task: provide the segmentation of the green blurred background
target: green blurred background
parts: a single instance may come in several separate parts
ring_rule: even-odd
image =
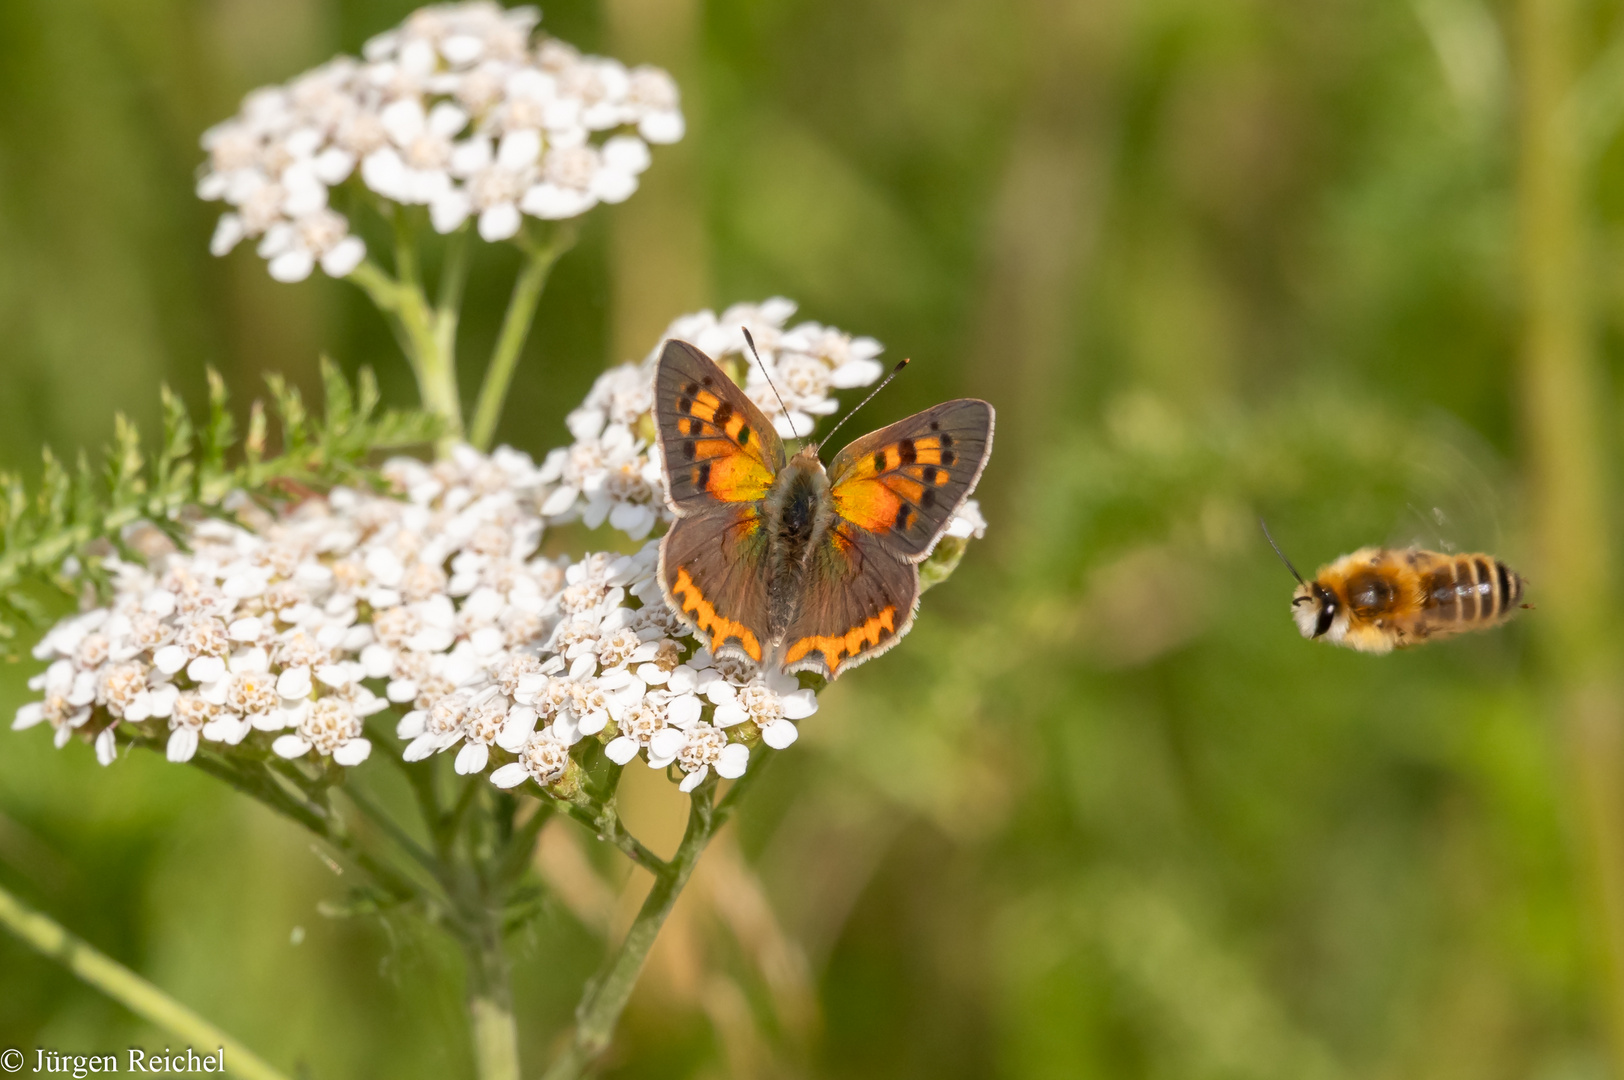
[[[1612,526],[1624,302],[1623,42],[1618,2],[1430,0],[567,0],[545,7],[544,27],[585,49],[668,66],[681,82],[691,129],[625,206],[597,210],[546,294],[500,437],[535,454],[566,440],[561,421],[603,365],[643,355],[677,313],[772,295],[918,361],[868,414],[874,424],[957,393],[985,396],[999,408],[998,448],[979,491],[992,529],[948,585],[930,594],[908,645],[837,684],[706,862],[658,947],[608,1064],[612,1077],[1539,1078],[1617,1078],[1619,826]],[[274,284],[248,246],[219,261],[206,251],[217,208],[192,197],[198,135],[256,85],[284,80],[400,20],[412,4],[364,0],[3,0],[0,25],[0,464],[31,471],[43,442],[65,453],[102,444],[119,409],[153,428],[161,380],[199,402],[207,363],[246,401],[275,370],[314,390],[318,355],[377,367],[398,404],[412,394],[384,322],[347,283]],[[319,1078],[470,1076],[455,955],[419,925],[325,918],[317,904],[344,891],[305,835],[198,774],[136,753],[109,770],[37,730],[0,739],[0,881],[285,1067]],[[1302,642],[1286,617],[1291,581],[1256,532],[1260,512],[1304,570],[1362,544],[1414,540],[1488,549],[1528,573],[1536,609],[1505,630],[1377,659]],[[514,949],[526,1072],[538,1071],[638,884],[578,833],[547,832],[539,861],[556,899]],[[0,934],[0,1045],[91,1054],[172,1044],[69,975]],[[517,257],[483,246],[469,288],[463,355],[488,353]],[[627,815],[664,850],[675,846],[684,802],[636,769]],[[31,664],[5,673],[7,716]]]

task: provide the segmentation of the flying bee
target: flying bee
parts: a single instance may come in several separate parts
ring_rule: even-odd
[[[1362,548],[1321,568],[1312,581],[1305,581],[1263,526],[1265,537],[1299,583],[1292,600],[1292,616],[1303,636],[1379,655],[1437,638],[1500,625],[1514,613],[1524,593],[1524,579],[1502,562],[1484,554],[1447,554],[1416,548]]]

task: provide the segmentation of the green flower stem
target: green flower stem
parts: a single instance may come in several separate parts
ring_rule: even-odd
[[[394,278],[369,259],[363,261],[349,276],[387,316],[417,381],[422,408],[440,419],[445,427],[436,449],[442,457],[462,438],[463,428],[460,398],[456,377],[454,349],[457,309],[439,310],[432,308],[416,276],[415,257],[409,254],[397,254],[403,274]],[[402,253],[410,250],[403,244]]]
[[[595,832],[601,839],[613,843],[634,862],[657,875],[669,872],[669,864],[650,850],[625,829],[618,816],[618,811],[613,798],[601,803],[583,795],[574,800],[559,803],[571,817]]]
[[[47,916],[29,909],[6,890],[0,887],[0,924],[44,955],[64,965],[77,977],[175,1038],[203,1051],[222,1048],[226,1073],[246,1080],[288,1080],[284,1075],[200,1015],[68,931]]]
[[[520,1080],[517,1029],[512,1003],[507,960],[502,941],[502,921],[500,912],[491,912],[478,928],[476,939],[468,950],[469,1012],[477,1080]]]
[[[482,384],[470,428],[469,442],[482,451],[490,448],[517,362],[533,322],[538,302],[554,263],[575,243],[576,233],[573,223],[563,223],[554,227],[546,239],[527,247],[525,262],[516,281],[497,341]]]
[[[576,1011],[577,1022],[571,1041],[549,1069],[543,1080],[578,1080],[608,1047],[616,1026],[664,922],[711,839],[727,821],[750,784],[765,766],[759,746],[746,772],[720,802],[713,802],[717,780],[713,776],[691,793],[690,812],[683,841],[663,872],[656,872],[654,883],[627,935],[588,988]]]

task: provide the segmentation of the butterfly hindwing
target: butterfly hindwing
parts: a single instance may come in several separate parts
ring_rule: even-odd
[[[668,340],[656,368],[654,410],[670,501],[681,517],[709,503],[755,502],[764,498],[785,462],[783,446],[771,423],[735,383],[705,353],[683,341]]]
[[[839,516],[876,536],[884,547],[912,563],[923,559],[979,478],[991,450],[995,414],[989,403],[975,399],[957,399],[934,407],[859,438],[840,451],[829,467],[831,496]]]
[[[907,632],[913,620],[919,593],[918,569],[913,564],[886,546],[879,537],[851,523],[837,521],[819,548],[808,572],[797,608],[784,636],[782,659],[785,672],[813,671],[831,680],[849,668],[887,650]]]
[[[759,663],[768,637],[767,540],[757,505],[714,502],[675,521],[660,546],[659,576],[666,603],[700,631],[714,654],[742,656]]]

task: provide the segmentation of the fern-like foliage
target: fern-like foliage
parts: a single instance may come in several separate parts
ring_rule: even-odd
[[[71,470],[46,449],[42,479],[33,494],[15,474],[0,474],[0,654],[12,653],[24,629],[43,625],[51,615],[40,588],[74,594],[99,579],[97,549],[129,554],[123,541],[130,526],[146,521],[182,544],[187,514],[226,514],[225,505],[235,491],[262,502],[288,498],[302,489],[371,481],[366,459],[374,452],[423,443],[437,436],[440,422],[426,413],[379,409],[378,386],[370,371],[363,368],[353,389],[333,362],[322,360],[326,413],[318,420],[309,413],[298,391],[276,375],[268,377],[272,417],[261,401],[254,401],[240,447],[223,380],[210,369],[208,415],[196,425],[178,397],[163,387],[164,431],[159,453],[148,460],[135,426],[122,415],[116,416],[114,440],[101,470],[93,468],[83,453]]]

